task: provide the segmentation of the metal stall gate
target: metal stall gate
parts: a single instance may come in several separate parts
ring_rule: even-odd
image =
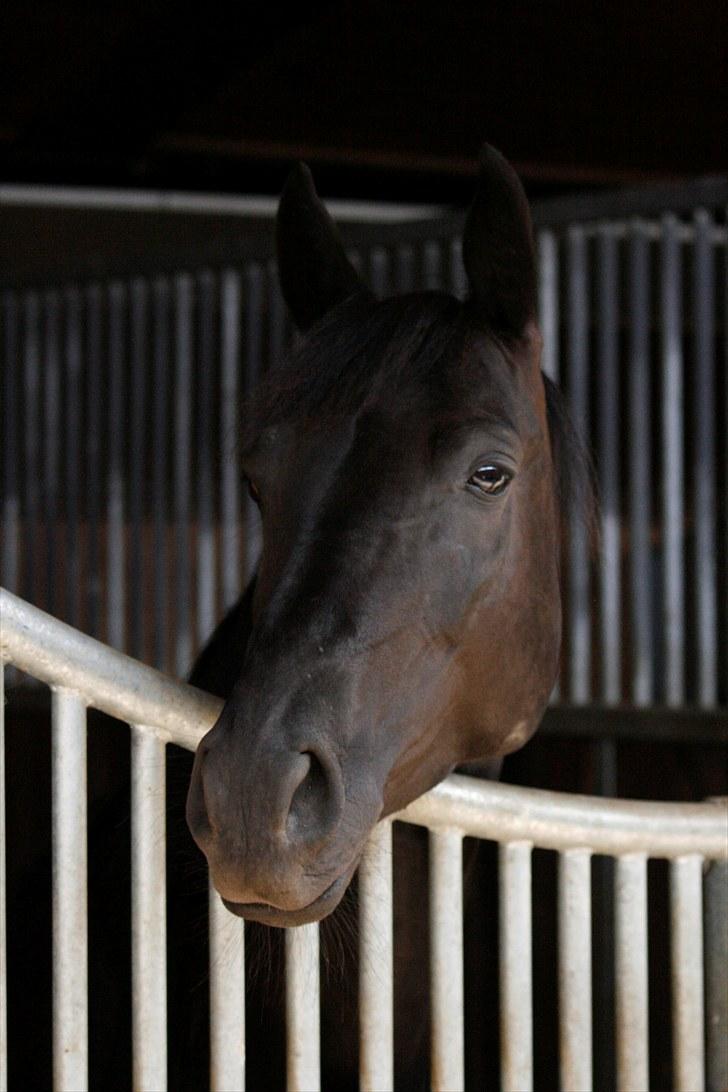
[[[454,775],[394,818],[430,830],[430,925],[433,1090],[464,1089],[462,845],[465,835],[499,843],[501,1070],[504,1092],[526,1092],[533,1087],[533,1026],[531,860],[533,849],[546,848],[558,853],[558,961],[561,1088],[577,1092],[592,1088],[590,859],[597,854],[615,858],[615,991],[617,1086],[622,1092],[641,1092],[648,1088],[648,859],[669,858],[674,1087],[681,1092],[724,1088],[728,1075],[725,988],[728,956],[725,933],[728,878],[728,818],[725,800],[694,805],[602,800],[480,782]],[[133,1084],[138,1089],[161,1090],[167,1084],[165,943],[164,752],[167,741],[192,749],[217,716],[221,702],[114,651],[2,590],[2,664],[11,663],[52,688],[53,772],[53,930],[54,1078],[56,1089],[84,1089],[88,1082],[86,784],[86,708],[91,705],[130,723],[132,756],[132,860]],[[375,829],[360,868],[360,1080],[362,1089],[381,1090],[393,1088],[393,956],[391,820]],[[211,1087],[216,1090],[245,1088],[244,925],[210,896]],[[288,1088],[308,1092],[319,1088],[318,926],[289,930],[286,936]],[[6,1087],[4,880],[3,875],[2,938],[2,1089]]]
[[[2,577],[4,586],[113,646],[183,676],[215,622],[240,593],[255,561],[256,512],[241,494],[235,440],[241,406],[262,371],[281,359],[292,335],[274,271],[270,217],[241,217],[233,199],[197,203],[198,231],[177,227],[173,248],[167,236],[185,202],[157,198],[156,236],[145,225],[143,199],[130,196],[123,230],[96,220],[97,252],[66,267],[54,251],[50,271],[4,271],[2,309],[3,486]],[[547,202],[535,207],[545,369],[564,389],[577,425],[594,450],[600,501],[601,554],[594,560],[583,525],[572,523],[566,572],[564,661],[558,700],[576,706],[689,708],[707,711],[728,708],[728,597],[719,593],[728,580],[728,383],[726,210],[728,183],[723,179]],[[396,223],[343,222],[344,238],[379,295],[424,288],[465,292],[458,216]],[[76,214],[75,233],[91,232],[92,200],[67,193],[63,215]],[[121,259],[115,252],[137,221],[138,248]],[[16,209],[30,198],[6,188],[2,196]]]

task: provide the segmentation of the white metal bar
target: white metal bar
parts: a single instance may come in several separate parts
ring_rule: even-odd
[[[531,844],[526,842],[500,844],[499,850],[499,918],[500,954],[501,1054],[501,1086],[504,1092],[531,1092],[533,1084],[532,949],[531,894]]]
[[[153,366],[152,418],[153,426],[152,487],[154,539],[153,553],[154,575],[154,661],[157,668],[163,669],[168,666],[169,630],[169,595],[170,568],[168,556],[168,521],[169,517],[168,486],[169,448],[167,434],[169,418],[170,302],[171,295],[169,280],[161,277],[154,280],[153,292],[152,350]]]
[[[461,236],[457,236],[452,239],[450,249],[449,273],[450,279],[450,289],[457,298],[462,300],[468,295],[468,285],[462,257],[462,240]]]
[[[223,611],[229,610],[240,595],[240,470],[237,457],[238,446],[236,433],[240,403],[241,335],[241,298],[240,275],[236,270],[226,268],[221,277],[221,314],[220,353],[221,365],[220,390],[221,542],[221,574]]]
[[[19,324],[19,310],[17,296],[10,291],[3,293],[2,305],[3,319],[3,361],[2,452],[3,456],[2,527],[2,583],[12,592],[18,592],[19,564],[19,532],[20,510],[18,460],[18,430]]]
[[[210,1092],[245,1092],[245,967],[244,922],[226,910],[217,892],[210,884],[209,895],[210,968]]]
[[[87,632],[96,637],[101,635],[101,617],[106,598],[103,590],[101,557],[102,530],[100,525],[101,503],[101,483],[104,458],[102,444],[107,431],[103,418],[108,379],[103,363],[105,356],[103,345],[103,300],[101,287],[97,282],[87,286],[84,294],[85,308],[85,329],[86,379],[85,386],[86,410],[84,427],[85,445],[83,465],[87,527],[86,587],[87,613]],[[56,397],[55,416],[60,415],[60,399]],[[53,562],[49,553],[49,567]],[[49,403],[53,396],[49,391]]]
[[[174,404],[173,506],[174,510],[176,587],[181,591],[175,597],[175,621],[176,643],[174,660],[176,673],[182,677],[190,668],[193,648],[191,611],[192,589],[189,539],[191,512],[191,455],[193,356],[193,312],[194,300],[191,277],[187,274],[179,274],[174,281],[174,351],[175,357]]]
[[[688,855],[671,862],[670,879],[671,944],[672,959],[673,1043],[674,1086],[677,1092],[704,1092],[704,1024],[702,881],[702,856]]]
[[[215,492],[213,431],[215,427],[214,394],[216,344],[215,333],[216,281],[211,271],[205,269],[197,275],[198,316],[197,327],[197,356],[196,415],[198,426],[195,447],[195,498],[197,534],[196,566],[197,600],[197,644],[201,647],[211,634],[217,617],[216,594]]]
[[[462,850],[462,835],[459,830],[446,829],[430,832],[430,957],[432,1032],[431,1082],[434,1092],[458,1092],[464,1088],[464,1039],[463,1016],[464,982],[463,955]]]
[[[617,242],[607,224],[601,229],[598,240],[599,344],[597,369],[599,400],[597,409],[600,494],[601,538],[600,578],[601,698],[608,704],[617,704],[621,696],[621,660],[623,643],[621,620],[621,479],[619,463],[618,283],[618,259]]]
[[[262,195],[238,195],[207,193],[190,193],[172,190],[127,190],[12,184],[0,184],[0,204],[10,205],[110,210],[210,216],[227,215],[243,218],[274,219],[279,205],[278,198]],[[433,219],[441,215],[445,207],[438,205],[406,204],[335,199],[324,202],[335,220],[380,224]]]
[[[555,233],[550,230],[541,230],[538,234],[539,292],[539,323],[543,338],[542,369],[549,378],[558,383],[559,375],[559,276],[558,243]]]
[[[705,975],[706,979],[705,1001],[706,1005],[706,1067],[707,1085],[709,1092],[718,1092],[728,1087],[728,862],[712,862],[704,878]],[[716,804],[725,810],[728,801],[714,800]],[[728,838],[728,822],[726,832]]]
[[[422,258],[424,288],[429,291],[438,291],[443,289],[442,260],[442,242],[431,240],[424,243]]]
[[[264,282],[262,268],[258,263],[251,262],[247,265],[245,275],[245,332],[246,348],[244,382],[245,395],[249,396],[255,389],[259,381],[262,369]],[[244,578],[246,583],[251,579],[256,567],[261,545],[262,530],[259,510],[252,498],[246,494],[245,501],[245,565]]]
[[[592,965],[591,942],[591,853],[585,849],[572,849],[559,856],[558,917],[559,981],[560,1067],[562,1092],[588,1092],[592,1087]]]
[[[582,436],[589,436],[589,289],[587,241],[582,227],[573,227],[569,229],[567,243],[568,271],[568,397],[571,412],[576,426]],[[568,570],[569,592],[569,673],[570,699],[576,703],[585,703],[591,699],[591,609],[589,546],[587,530],[580,515],[576,512],[571,519],[569,531],[569,566]]]
[[[636,1089],[647,1091],[649,1084],[648,966],[647,901],[647,864],[644,854],[617,857],[615,883],[615,984],[617,1089],[621,1092],[632,1092]]]
[[[128,417],[132,441],[129,446],[127,477],[128,487],[128,523],[130,532],[128,555],[128,582],[131,604],[129,634],[129,650],[132,655],[141,659],[145,658],[146,583],[143,556],[147,485],[145,436],[149,415],[147,394],[149,369],[149,287],[146,278],[135,277],[129,285],[130,323],[129,345],[130,365],[130,380]]]
[[[628,437],[630,468],[628,477],[630,541],[630,608],[632,655],[632,697],[637,704],[646,705],[653,701],[655,684],[655,628],[654,577],[651,556],[650,532],[652,515],[652,402],[650,375],[650,286],[649,243],[643,222],[635,222],[631,229],[629,241],[629,276],[630,322],[628,379],[629,395]]]
[[[38,294],[32,291],[25,294],[23,300],[23,373],[24,383],[23,448],[25,460],[22,477],[25,499],[23,548],[25,593],[31,601],[37,601],[40,546],[38,532],[40,499],[39,492],[40,479],[39,469],[42,426],[40,391],[40,307]]]
[[[147,727],[133,725],[131,729],[132,893],[132,1009],[133,1087],[141,1092],[162,1092],[167,1086],[167,987],[166,950],[166,872],[165,849],[166,814],[165,785],[165,746]]]
[[[369,278],[373,292],[379,298],[383,298],[388,294],[390,279],[390,256],[383,247],[373,247],[369,255]]]
[[[4,679],[5,665],[0,659],[0,1092],[8,1092],[7,1075],[7,921],[6,912],[7,902],[6,891],[6,836],[5,803],[5,706]]]
[[[698,701],[707,708],[716,704],[718,693],[718,675],[717,560],[715,396],[715,267],[711,234],[714,220],[705,210],[698,210],[694,217],[695,234],[693,272],[694,362],[691,380],[694,393],[693,473],[691,477],[691,487],[694,491],[695,546],[693,565],[695,583],[697,635]]]
[[[72,285],[67,288],[64,299],[65,317],[65,358],[63,427],[65,436],[64,450],[65,466],[63,472],[66,519],[66,620],[73,625],[80,625],[82,556],[81,552],[80,493],[81,413],[83,402],[82,374],[83,368],[83,312],[81,292],[77,286]],[[123,360],[119,359],[119,369],[123,368]],[[113,373],[114,359],[110,369]]]
[[[57,612],[58,588],[58,559],[57,554],[58,514],[57,510],[59,470],[60,367],[60,297],[56,291],[49,291],[43,296],[44,324],[43,349],[44,356],[42,373],[44,410],[43,433],[43,515],[45,526],[45,571],[42,596],[44,604],[50,611]]]
[[[88,1087],[88,982],[87,959],[87,841],[86,768],[86,716],[83,698],[71,690],[59,689],[53,692],[52,703],[53,945],[53,1059],[54,1087],[60,1092],[71,1089],[78,1092]]]
[[[671,705],[682,704],[685,696],[685,645],[684,500],[684,414],[682,290],[681,246],[676,233],[678,223],[673,215],[663,217],[661,261],[662,391],[662,506],[664,544],[663,559],[662,617],[664,637],[664,670],[665,686],[664,699]]]
[[[359,895],[359,961],[360,1089],[372,1092],[393,1088],[394,1077],[393,1054],[393,930],[392,907],[392,833],[391,822],[384,820],[372,832],[358,871]]]
[[[125,556],[125,482],[124,459],[125,415],[126,333],[126,289],[121,282],[113,282],[109,287],[109,389],[107,422],[108,432],[107,537],[107,631],[109,644],[121,651],[126,645],[126,579]]]
[[[286,1018],[287,1040],[287,1092],[320,1092],[320,993],[319,970],[319,940],[318,925],[314,923],[286,930]]]

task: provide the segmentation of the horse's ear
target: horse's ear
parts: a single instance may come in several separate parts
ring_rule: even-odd
[[[277,213],[276,236],[279,276],[283,296],[299,329],[305,331],[339,302],[359,292],[367,291],[358,274],[348,259],[341,239],[331,218],[316,192],[310,171],[306,165],[299,163],[291,172],[283,189]]]
[[[480,174],[476,195],[467,215],[463,236],[463,259],[472,298],[487,325],[495,332],[507,338],[521,338],[536,318],[536,270],[531,220],[527,198],[515,171],[495,148],[485,145],[480,153]]]

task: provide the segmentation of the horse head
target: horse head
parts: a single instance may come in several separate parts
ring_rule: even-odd
[[[514,172],[497,152],[484,149],[477,191],[464,226],[463,257],[470,292],[464,303],[445,293],[423,292],[377,301],[360,280],[304,166],[294,170],[282,194],[276,227],[281,288],[302,337],[287,362],[263,383],[245,427],[243,466],[262,517],[263,549],[250,598],[249,632],[236,679],[218,721],[198,747],[188,801],[188,822],[228,908],[241,916],[284,927],[320,919],[334,909],[351,879],[373,825],[442,780],[458,764],[502,756],[525,743],[538,725],[556,675],[560,641],[559,540],[557,489],[535,312],[536,280],[531,224],[525,195]]]

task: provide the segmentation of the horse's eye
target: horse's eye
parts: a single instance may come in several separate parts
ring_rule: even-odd
[[[482,494],[489,496],[498,496],[505,492],[512,479],[512,474],[503,467],[493,464],[488,464],[478,468],[468,480],[468,486]]]
[[[260,505],[261,499],[260,491],[257,486],[252,480],[248,479],[247,486],[248,484],[248,491],[251,498],[257,505]]]

